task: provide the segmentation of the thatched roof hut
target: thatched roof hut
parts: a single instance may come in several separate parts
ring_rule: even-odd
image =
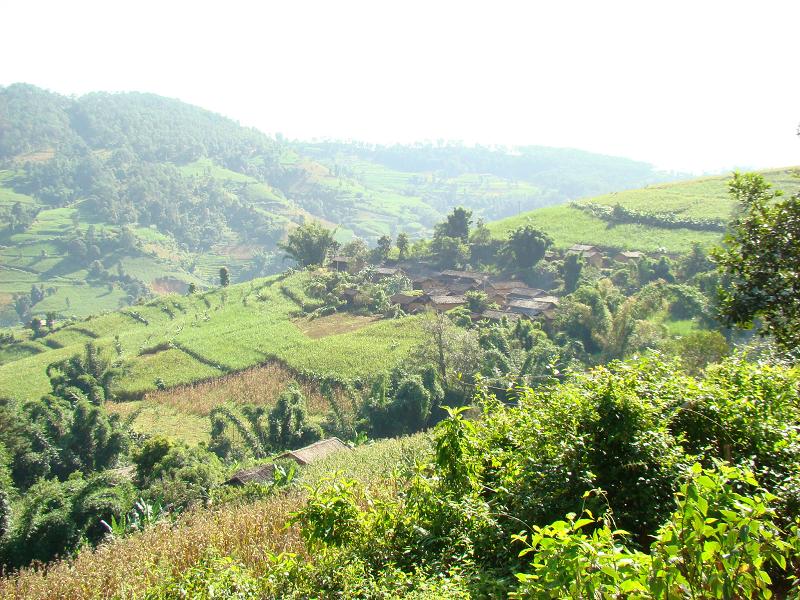
[[[349,450],[351,448],[335,437],[324,439],[303,448],[286,452],[278,456],[276,460],[285,459],[292,459],[300,465],[307,465],[317,461],[333,453],[343,450]]]
[[[270,463],[237,471],[232,477],[225,482],[227,485],[240,486],[250,482],[263,483],[271,483],[274,479],[275,465]]]

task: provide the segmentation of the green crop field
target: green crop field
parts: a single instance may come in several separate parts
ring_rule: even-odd
[[[613,224],[572,205],[563,205],[535,210],[488,224],[489,228],[495,238],[504,238],[517,227],[531,224],[547,232],[553,240],[556,248],[565,249],[576,243],[590,244],[609,249],[655,251],[662,248],[671,253],[683,253],[689,250],[693,242],[698,242],[707,247],[718,243],[723,235],[719,232],[680,228],[675,229],[627,223]],[[727,183],[730,177],[720,176],[668,184],[652,185],[642,189],[618,192],[579,201],[575,204],[613,206],[618,204],[625,208],[653,215],[669,214],[689,218],[728,220],[731,216],[735,203],[728,193]],[[794,176],[795,167],[762,172],[775,188],[788,193],[800,192],[800,179]]]
[[[364,380],[391,369],[404,361],[421,336],[417,317],[370,321],[353,326],[314,328],[313,322],[296,316],[302,307],[291,297],[306,301],[307,308],[317,306],[304,294],[304,284],[310,275],[301,271],[290,276],[261,279],[193,296],[165,296],[149,303],[85,319],[34,341],[20,342],[7,346],[0,359],[0,398],[36,399],[50,390],[45,370],[51,363],[82,352],[85,342],[94,341],[105,357],[121,363],[122,375],[115,381],[115,389],[121,399],[135,400],[163,385],[172,387],[210,380],[256,366],[278,362],[287,366],[291,372],[311,378],[324,377],[340,380]],[[151,402],[141,406],[144,423],[158,410]],[[196,441],[204,436],[195,426],[190,437]],[[314,332],[307,336],[302,329]]]
[[[632,224],[610,225],[603,220],[571,206],[558,206],[540,209],[515,217],[491,223],[487,225],[495,238],[506,238],[510,232],[518,227],[530,224],[546,232],[553,239],[555,248],[565,249],[577,243],[581,243],[622,250],[638,250],[651,252],[663,248],[670,252],[683,253],[690,249],[692,242],[698,241],[707,247],[715,243],[722,237],[718,233],[681,229],[664,229]]]

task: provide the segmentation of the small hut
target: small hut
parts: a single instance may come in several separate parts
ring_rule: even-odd
[[[274,479],[275,465],[270,463],[237,471],[232,477],[225,482],[226,485],[238,486],[242,486],[249,482],[264,483],[262,484],[271,483]]]
[[[351,448],[335,437],[324,439],[310,445],[296,450],[286,452],[277,457],[276,460],[285,459],[289,459],[293,460],[302,466],[308,465],[320,460],[333,453],[344,450],[349,450]]]

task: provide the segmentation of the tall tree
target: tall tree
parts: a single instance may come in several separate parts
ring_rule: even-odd
[[[568,294],[576,290],[582,270],[583,262],[579,254],[575,253],[570,253],[565,258],[563,264],[562,271],[564,282],[564,292]]]
[[[219,273],[220,287],[227,287],[230,283],[230,275],[229,270],[224,266],[220,268]]]
[[[399,252],[399,256],[400,260],[404,260],[407,256],[409,245],[409,238],[407,233],[403,232],[397,235],[396,245]]]
[[[286,242],[277,245],[286,252],[287,257],[293,259],[303,267],[323,264],[329,250],[333,245],[335,231],[330,230],[315,222],[310,222],[294,229],[288,236]]]
[[[761,175],[735,173],[729,185],[730,192],[739,203],[739,214],[733,219],[723,247],[715,250],[713,254],[724,281],[721,297],[720,311],[727,323],[740,326],[749,326],[757,316],[763,323],[763,331],[774,336],[778,344],[786,349],[795,349],[800,346],[800,194],[780,200],[781,192],[773,190]]]
[[[469,240],[470,226],[472,222],[472,211],[461,207],[455,207],[447,217],[445,221],[436,226],[435,236],[456,238],[466,244]]]
[[[516,229],[510,233],[506,246],[506,250],[513,260],[515,266],[522,269],[528,269],[533,267],[543,258],[546,251],[552,244],[552,240],[547,234],[531,225],[526,225]]]
[[[374,253],[375,262],[380,262],[385,261],[388,257],[391,250],[392,245],[392,241],[391,237],[387,235],[384,235],[379,238],[377,242],[377,246]]]

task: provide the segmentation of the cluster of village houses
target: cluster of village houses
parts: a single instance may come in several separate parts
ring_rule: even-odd
[[[543,290],[530,287],[518,280],[504,280],[483,272],[451,270],[437,271],[421,263],[405,261],[394,266],[382,266],[372,269],[377,279],[403,275],[411,278],[413,291],[395,294],[391,298],[391,302],[400,306],[408,314],[430,309],[444,311],[467,305],[466,293],[472,290],[485,292],[491,303],[498,307],[471,316],[498,321],[504,318],[513,321],[523,318],[538,318],[548,321],[553,319],[560,300]],[[301,466],[309,465],[333,453],[351,449],[336,437],[319,441],[303,448],[285,453],[276,458],[295,462]],[[577,244],[568,249],[567,253],[577,253],[590,265],[601,268],[613,261],[620,263],[635,262],[646,256],[640,252],[622,252],[607,257],[595,246]],[[249,482],[268,483],[274,479],[275,464],[270,463],[238,471],[226,482],[230,485],[243,485]],[[331,260],[331,268],[338,271],[356,272],[364,266],[347,257],[337,256]],[[549,251],[544,257],[547,262],[561,259],[558,254]]]
[[[471,315],[475,318],[499,321],[504,318],[513,321],[523,318],[534,318],[552,321],[559,303],[558,298],[541,289],[533,288],[518,280],[504,280],[483,272],[451,270],[437,271],[423,264],[406,261],[395,266],[382,266],[374,268],[375,277],[380,278],[402,275],[411,278],[413,291],[395,294],[389,300],[394,304],[398,305],[407,313],[414,313],[429,309],[444,311],[467,305],[466,293],[470,291],[480,291],[486,294],[490,303],[498,307]],[[594,246],[577,244],[568,249],[567,253],[577,253],[590,265],[601,268],[605,265],[606,258],[600,249]],[[352,272],[361,266],[354,265],[352,259],[341,256],[332,258],[331,269]],[[636,262],[645,255],[640,252],[621,252],[609,258],[618,262]],[[560,259],[556,253],[548,252],[545,256],[546,262]]]

